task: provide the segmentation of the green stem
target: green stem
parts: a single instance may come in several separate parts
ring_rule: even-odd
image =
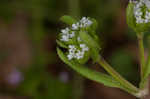
[[[145,68],[145,72],[144,77],[146,77],[147,78],[149,74],[150,66],[150,52],[149,53],[146,66]],[[150,48],[148,49],[150,50]]]
[[[145,84],[149,82],[148,77],[149,79],[149,75],[150,65],[150,53],[149,51],[149,55],[148,56],[146,65],[144,73],[144,77],[141,83],[141,88],[144,88]],[[150,48],[149,46],[148,50],[150,51]],[[147,42],[150,44],[150,41]]]
[[[140,83],[140,88],[143,89],[145,88],[148,83],[149,85],[149,78],[148,80],[149,76],[150,62],[150,52],[148,58],[147,62],[144,73],[144,77]]]
[[[138,43],[139,49],[140,59],[141,73],[141,80],[142,80],[144,76],[145,64],[145,60],[144,51],[143,38],[143,33],[139,33],[138,35],[137,33]]]
[[[144,51],[143,36],[144,36],[143,33],[138,33],[137,35],[138,41],[139,51],[140,57],[140,61],[141,75],[140,89],[143,95],[141,96],[144,97],[142,96],[146,97],[144,96],[148,95],[149,91],[149,84],[148,75],[148,71],[150,63],[150,54],[148,57],[147,65],[145,61]],[[146,98],[141,98],[141,99],[145,99]]]
[[[150,63],[149,61],[150,59],[150,55],[149,55],[147,64],[145,64],[145,60],[144,51],[143,36],[143,33],[141,33],[137,34],[139,48],[140,60],[141,74],[141,80],[140,85],[140,89],[145,89],[147,87],[148,81],[147,73],[148,67]]]
[[[107,72],[119,82],[120,82],[120,83],[123,87],[131,90],[132,91],[134,92],[132,93],[137,93],[138,92],[138,88],[137,88],[129,82],[123,78],[120,74],[113,69],[103,58],[99,58],[99,61],[98,62]]]

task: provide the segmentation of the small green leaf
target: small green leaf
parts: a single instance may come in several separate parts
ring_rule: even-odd
[[[70,16],[65,16],[67,15],[63,16],[60,18],[61,21],[69,25],[73,25],[72,24],[77,22],[77,20],[76,20]]]
[[[129,26],[130,27],[133,29],[135,29],[135,24],[136,26],[134,15],[134,11],[133,13],[134,8],[134,4],[133,3],[129,3],[126,11],[126,15],[127,23]]]
[[[96,49],[91,49],[91,57],[93,61],[93,63],[96,63],[99,59],[100,58],[99,53]]]
[[[57,44],[61,47],[64,48],[68,48],[67,45],[66,45],[60,41],[58,40],[56,40]]]
[[[96,20],[94,19],[92,19],[93,24],[91,26],[92,30],[96,30],[98,26],[98,24]]]
[[[96,40],[92,38],[89,34],[83,31],[80,31],[79,34],[80,37],[84,42],[85,43],[89,46],[87,47],[90,47],[91,51],[91,57],[95,63],[99,58],[99,53],[100,49],[99,45]]]
[[[120,83],[119,83],[110,76],[103,73],[97,72],[93,70],[89,69],[83,65],[76,63],[73,61],[69,61],[64,53],[58,48],[57,47],[57,52],[61,60],[71,67],[73,69],[85,77],[89,79],[103,84],[110,87],[114,87],[121,88],[121,87]]]
[[[94,49],[100,50],[99,44],[87,33],[84,31],[80,31],[79,34],[80,38],[91,48],[96,48]]]

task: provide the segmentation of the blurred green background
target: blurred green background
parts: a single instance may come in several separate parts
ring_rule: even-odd
[[[102,48],[101,53],[116,70],[123,76],[135,85],[139,82],[138,55],[135,32],[128,28],[127,23],[126,25],[125,11],[128,1],[129,0],[1,0],[0,3],[0,99],[113,99],[132,99],[136,99],[134,97],[118,89],[105,87],[104,85],[94,82],[82,77],[67,66],[58,58],[56,50],[56,41],[57,35],[60,31],[60,29],[64,28],[65,24],[61,23],[59,19],[64,15],[70,15],[78,19],[84,16],[95,18],[98,22],[99,26],[97,31],[101,40],[101,44]],[[88,68],[94,69],[105,72],[99,65],[90,63],[92,64]]]

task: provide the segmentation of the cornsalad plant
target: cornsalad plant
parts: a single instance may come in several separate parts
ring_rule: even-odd
[[[78,21],[75,19],[69,16],[64,16],[60,19],[69,26],[64,29],[62,29],[60,34],[59,35],[57,40],[56,40],[59,47],[57,47],[57,51],[59,56],[63,62],[64,62],[73,69],[88,79],[96,81],[96,82],[104,84],[105,86],[119,88],[137,97],[137,98],[144,99],[149,93],[148,84],[148,80],[150,72],[150,53],[147,59],[145,59],[144,52],[143,37],[145,32],[147,32],[150,28],[150,1],[148,0],[140,0],[134,1],[136,0],[130,0],[126,11],[127,22],[129,26],[130,27],[136,32],[138,44],[139,45],[140,65],[141,70],[140,74],[141,76],[141,80],[139,84],[139,87],[135,86],[128,81],[124,78],[109,65],[103,58],[100,53],[101,48],[99,42],[100,44],[100,41],[98,37],[96,32],[97,26],[97,22],[95,19],[87,17],[83,17],[82,19]],[[108,73],[109,74],[107,74],[90,69],[88,67],[84,66],[90,58],[93,62],[97,63],[105,69]]]

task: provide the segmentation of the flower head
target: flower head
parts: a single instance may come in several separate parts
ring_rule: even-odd
[[[69,27],[67,27],[64,29],[62,29],[59,37],[60,37],[58,41],[57,42],[60,46],[66,49],[66,53],[65,53],[68,60],[73,60],[78,62],[82,64],[86,62],[90,57],[93,58],[92,55],[95,57],[97,55],[99,55],[96,52],[97,49],[99,51],[98,47],[94,48],[94,47],[98,45],[97,43],[98,39],[96,39],[96,32],[95,30],[97,26],[96,20],[86,17],[82,17],[81,20],[77,21],[76,20],[71,18],[70,16],[68,19],[72,21],[70,23],[67,19],[65,19],[69,17],[68,16],[64,18],[65,20],[64,22],[68,23]],[[73,21],[71,20],[75,20],[76,21]],[[94,52],[94,54],[91,53]],[[96,55],[94,55],[95,53]]]
[[[89,50],[89,48],[85,45],[87,44],[80,44],[80,47],[79,48],[74,45],[69,45],[69,52],[67,56],[69,60],[74,59],[72,58],[77,59],[82,59],[84,56],[85,52]]]
[[[130,0],[130,2],[135,4],[134,9],[134,16],[136,20],[137,25],[138,24],[142,23],[146,23],[150,22],[150,9],[149,11],[150,5],[150,1],[149,0],[145,0],[133,1]]]
[[[81,27],[86,27],[90,26],[93,22],[87,18],[85,17],[83,17],[80,21],[80,27],[83,28]]]
[[[68,27],[66,28],[61,30],[61,39],[59,40],[64,41],[66,42],[70,40],[69,39],[73,38],[75,36],[75,32],[70,30]]]
[[[143,32],[147,31],[150,27],[150,0],[130,0],[129,4],[127,8],[127,15],[126,13],[127,17],[127,21],[128,25],[132,28],[137,32],[140,33],[138,32]]]
[[[90,26],[93,22],[88,18],[87,17],[83,17],[80,21],[74,24],[72,24],[72,28],[73,30],[77,30],[81,28],[85,28]]]
[[[85,44],[84,44],[81,39],[78,34],[78,31],[79,29],[88,27],[93,24],[92,20],[88,19],[90,18],[84,17],[79,21],[80,22],[74,23],[70,26],[72,27],[68,27],[66,28],[61,30],[61,36],[60,41],[67,42],[75,37],[77,44],[74,44],[68,45],[68,56],[67,54],[68,60],[77,59],[78,59],[78,60],[83,58],[85,53],[88,51],[89,51],[89,47]],[[80,44],[81,42],[83,43],[81,44]],[[77,35],[77,39],[76,37]]]

